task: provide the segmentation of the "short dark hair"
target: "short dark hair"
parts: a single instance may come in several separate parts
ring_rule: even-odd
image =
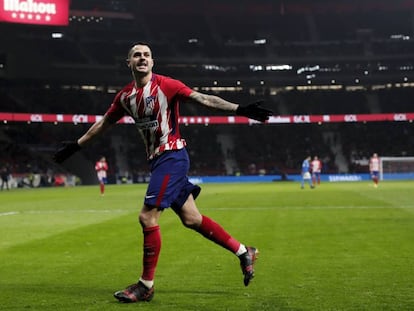
[[[128,59],[130,58],[131,50],[132,50],[134,46],[139,45],[147,46],[151,51],[152,53],[152,49],[150,45],[151,44],[149,44],[146,42],[142,41],[138,41],[138,42],[133,43],[129,50],[128,51]]]

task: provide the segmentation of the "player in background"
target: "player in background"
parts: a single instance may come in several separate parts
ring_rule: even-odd
[[[379,179],[380,161],[380,160],[377,153],[374,153],[370,159],[369,163],[369,167],[371,178],[374,183],[374,187],[378,187]]]
[[[101,135],[126,115],[132,117],[145,143],[151,176],[139,218],[143,234],[143,270],[137,282],[124,289],[114,293],[115,298],[122,302],[150,301],[154,294],[154,278],[161,247],[161,237],[159,218],[164,210],[171,207],[185,227],[192,229],[236,255],[242,270],[244,285],[248,286],[254,275],[254,265],[258,252],[256,248],[247,246],[234,238],[219,224],[210,218],[200,213],[195,202],[201,190],[199,186],[190,183],[187,176],[190,164],[185,141],[181,136],[179,128],[179,103],[187,102],[236,114],[264,122],[272,115],[271,111],[261,107],[258,102],[243,106],[223,99],[217,96],[204,94],[193,90],[179,80],[153,73],[154,60],[150,46],[146,43],[141,42],[133,45],[127,54],[127,63],[134,80],[118,92],[102,119],[93,124],[85,134],[75,141],[68,143],[54,155],[55,162],[60,163]],[[183,250],[177,250],[177,256],[170,259],[170,264],[174,264],[174,260],[179,260]],[[186,275],[175,276],[178,282],[185,282]],[[190,256],[191,247],[186,250],[185,256]]]
[[[5,186],[8,191],[9,189],[9,183],[8,185],[9,179],[9,174],[10,176],[9,170],[7,166],[5,166],[1,168],[1,173],[0,171],[1,179],[1,189],[2,191]]]
[[[301,170],[301,189],[304,189],[305,180],[309,185],[312,190],[314,187],[312,183],[310,169],[310,162],[311,158],[312,157],[308,156],[303,160]]]
[[[101,196],[104,196],[105,190],[105,185],[107,182],[107,175],[108,165],[104,156],[103,156],[96,162],[95,166],[95,170],[97,174],[97,177],[99,181],[100,189]]]
[[[319,186],[320,182],[320,176],[322,168],[322,163],[319,159],[318,156],[314,156],[314,158],[311,163],[312,180],[312,184],[315,186],[317,183]]]

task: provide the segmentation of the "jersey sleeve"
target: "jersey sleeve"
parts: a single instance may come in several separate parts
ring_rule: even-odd
[[[185,100],[189,99],[190,94],[194,91],[192,89],[181,82],[179,82],[179,88],[177,93],[180,99]]]
[[[111,123],[115,123],[127,114],[121,103],[121,99],[124,93],[121,90],[115,97],[111,105],[104,115],[108,117],[108,118]]]
[[[109,120],[110,122],[115,123],[125,116],[129,114],[128,113],[125,109],[123,103],[125,102],[126,98],[130,93],[132,90],[134,86],[134,82],[133,81],[128,84],[121,90],[117,93],[111,105],[107,111],[106,111],[105,115]]]
[[[182,82],[178,80],[167,77],[165,77],[164,82],[164,86],[163,86],[167,93],[172,95],[172,94],[177,97],[177,99],[184,101],[189,99],[190,94],[194,91],[193,90]]]

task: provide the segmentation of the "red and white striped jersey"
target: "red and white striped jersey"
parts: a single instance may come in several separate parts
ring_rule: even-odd
[[[101,171],[105,171],[105,173],[108,169],[108,166],[106,162],[104,161],[97,161],[95,165],[95,169],[97,172]]]
[[[100,161],[102,160],[98,161],[97,161],[95,165],[95,169],[97,174],[98,179],[101,180],[103,179],[101,178],[106,178],[107,176],[107,174],[108,166],[106,161]]]
[[[320,173],[322,169],[322,164],[320,160],[318,159],[316,159],[311,162],[311,168],[312,172],[316,173]]]
[[[184,139],[181,138],[178,121],[179,117],[179,103],[189,98],[193,90],[180,81],[161,75],[153,74],[151,80],[143,87],[137,88],[134,80],[126,86],[116,95],[111,106],[106,113],[112,122],[116,122],[125,115],[131,116],[145,143],[148,160],[167,150],[176,150],[184,148],[186,144]]]
[[[380,161],[379,157],[375,156],[370,158],[369,167],[370,171],[379,171],[380,169]]]

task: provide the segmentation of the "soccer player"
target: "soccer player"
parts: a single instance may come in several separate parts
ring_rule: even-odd
[[[206,238],[214,242],[238,256],[243,276],[244,285],[248,286],[254,275],[254,265],[258,252],[256,248],[247,246],[237,240],[215,221],[199,212],[195,200],[201,191],[200,187],[189,182],[187,175],[190,163],[185,140],[181,137],[178,123],[180,102],[188,101],[219,110],[230,112],[264,122],[272,115],[271,111],[260,106],[258,102],[249,104],[244,106],[227,101],[217,96],[204,94],[193,90],[179,80],[153,73],[154,61],[151,48],[147,43],[140,42],[133,45],[128,52],[127,63],[134,80],[118,92],[102,119],[93,124],[85,134],[75,141],[68,143],[54,154],[55,161],[60,163],[98,137],[125,115],[131,116],[145,143],[151,174],[139,219],[143,233],[143,270],[138,282],[114,293],[115,298],[122,302],[150,301],[154,294],[154,278],[161,247],[161,238],[159,219],[163,211],[170,207],[179,217],[183,225],[198,232]]]
[[[102,156],[99,161],[96,162],[95,166],[95,170],[97,174],[97,177],[99,181],[100,189],[101,196],[103,196],[105,191],[105,185],[107,182],[107,175],[108,165],[104,156]]]
[[[374,187],[378,187],[379,179],[380,161],[380,160],[377,153],[374,153],[370,159],[369,163],[369,167],[371,178],[374,183]]]
[[[301,189],[304,189],[305,180],[309,185],[312,190],[314,187],[312,183],[310,169],[310,162],[311,158],[312,157],[308,156],[302,161],[301,174],[302,178],[301,179]]]
[[[1,189],[2,191],[5,186],[8,191],[9,189],[9,183],[8,185],[9,177],[9,170],[7,166],[3,166],[5,167],[2,167],[0,175],[1,175],[1,179],[2,183],[1,185]]]
[[[314,158],[311,163],[312,181],[313,185],[320,184],[320,176],[322,168],[322,163],[319,159],[318,156],[314,156]]]

